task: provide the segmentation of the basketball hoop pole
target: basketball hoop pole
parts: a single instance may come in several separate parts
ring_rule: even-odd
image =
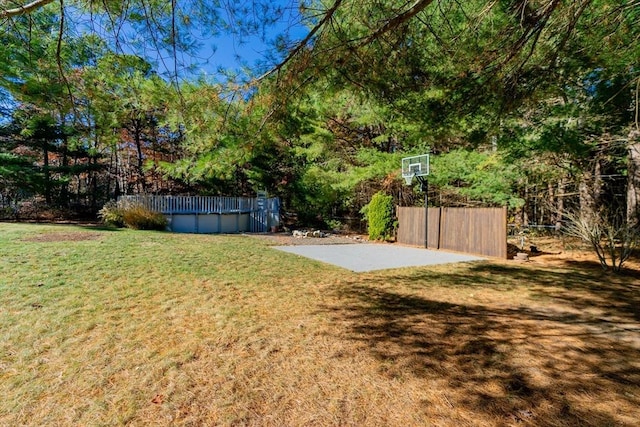
[[[402,176],[405,180],[406,184],[410,185],[414,176],[421,183],[421,189],[424,193],[425,213],[425,242],[424,247],[428,249],[428,176],[430,172],[429,161],[429,153],[420,155],[402,158],[401,164],[402,168]]]
[[[425,248],[428,249],[428,176],[416,176],[417,180],[421,183],[421,189],[424,193],[425,213]]]

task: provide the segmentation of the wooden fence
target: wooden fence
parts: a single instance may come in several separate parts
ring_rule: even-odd
[[[507,213],[506,208],[428,208],[428,249],[442,249],[507,259]],[[397,242],[405,244],[425,247],[425,209],[420,207],[397,207],[397,213],[399,225],[397,237]]]

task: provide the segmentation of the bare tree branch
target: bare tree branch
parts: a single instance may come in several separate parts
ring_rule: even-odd
[[[305,48],[318,31],[328,22],[330,21],[337,10],[343,2],[343,0],[335,0],[334,4],[325,12],[323,17],[313,28],[307,35],[307,36],[296,45],[283,60],[274,67],[255,80],[260,81],[276,72],[280,70],[298,54],[301,50]]]
[[[640,130],[640,80],[640,76],[636,77],[636,130]]]
[[[59,0],[60,6],[60,14],[59,31],[57,39],[56,48],[56,62],[58,67],[58,71],[67,91],[69,97],[70,103],[75,113],[76,109],[76,105],[73,94],[71,86],[65,74],[62,62],[62,47],[64,34],[65,20],[65,9],[64,0]]]
[[[25,5],[10,9],[7,9],[0,11],[0,18],[7,18],[30,13],[35,10],[53,2],[53,0],[35,0]]]
[[[254,81],[260,81],[280,70],[288,63],[301,51],[305,48],[322,27],[331,21],[336,12],[342,4],[344,0],[335,0],[332,6],[324,12],[322,19],[316,24],[303,40],[298,43],[280,63],[259,77]],[[386,33],[396,28],[411,19],[431,4],[435,0],[416,0],[407,10],[395,16],[387,21],[383,25],[361,41],[360,45],[365,45],[374,41]]]
[[[396,28],[405,22],[409,20],[422,11],[434,1],[432,0],[416,0],[414,4],[409,9],[387,21],[384,25],[368,36],[362,44],[367,44],[378,38],[382,35]]]
[[[550,62],[551,67],[555,66],[557,59],[560,54],[564,49],[567,43],[570,38],[574,33],[575,28],[580,18],[583,14],[587,8],[593,2],[590,0],[588,0],[583,2],[577,10],[573,14],[568,24],[563,36],[558,44]]]

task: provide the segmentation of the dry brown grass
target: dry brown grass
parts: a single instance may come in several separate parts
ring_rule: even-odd
[[[199,236],[127,231],[98,231],[100,239],[55,242],[23,240],[50,232],[87,233],[84,229],[0,224],[0,425],[310,425],[469,426],[524,425],[571,426],[636,425],[640,415],[640,283],[636,271],[616,277],[577,262],[517,264],[499,261],[357,274],[269,249],[265,241],[241,236]]]

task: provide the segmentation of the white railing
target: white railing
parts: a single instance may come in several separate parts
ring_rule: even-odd
[[[258,199],[254,198],[230,197],[198,196],[168,196],[146,195],[130,195],[119,197],[118,202],[123,204],[140,205],[144,206],[151,210],[165,214],[192,213],[204,214],[209,213],[215,213],[219,214],[228,213],[251,212],[262,210],[266,210],[271,211],[278,210],[279,203],[277,198],[266,199],[264,206],[259,206]]]

